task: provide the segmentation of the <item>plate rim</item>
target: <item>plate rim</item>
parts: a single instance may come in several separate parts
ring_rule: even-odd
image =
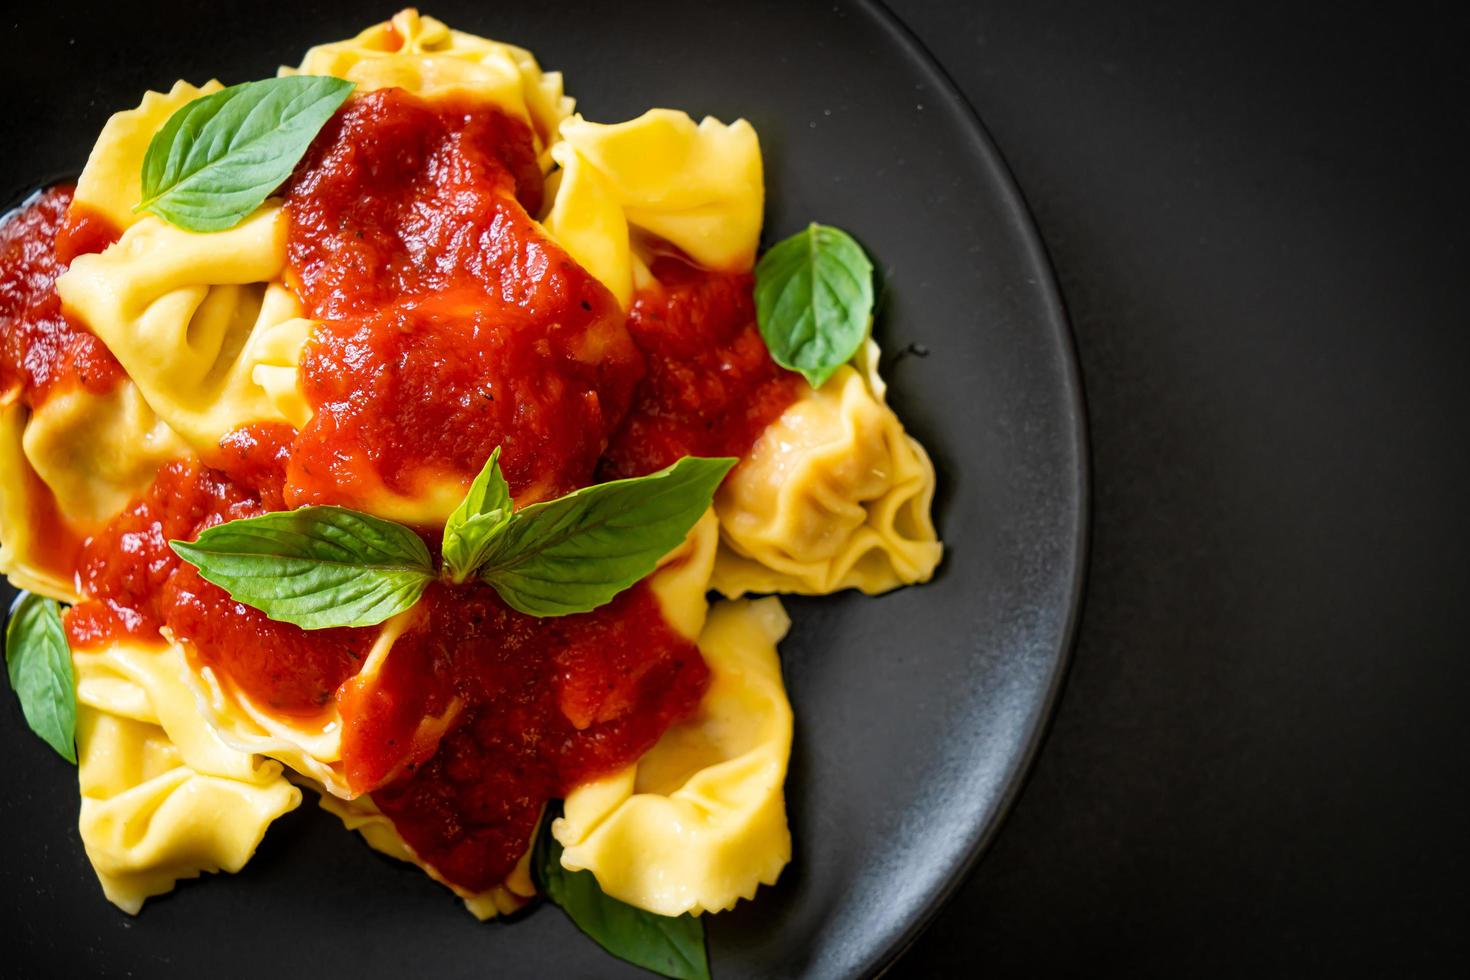
[[[1060,356],[1071,441],[1076,448],[1076,481],[1070,490],[1076,502],[1076,531],[1070,544],[1072,585],[1060,640],[1055,653],[1041,709],[1024,737],[1020,760],[1007,775],[998,804],[964,848],[964,856],[942,878],[898,937],[870,958],[860,975],[866,978],[879,978],[897,964],[938,916],[990,848],[1009,817],[1036,766],[1038,755],[1051,732],[1075,653],[1091,553],[1092,466],[1087,407],[1074,333],[1052,262],[1030,208],[1008,163],[973,103],[938,58],[912,28],[882,0],[858,0],[876,24],[954,106],[967,125],[962,128],[991,177],[1006,212],[1010,229],[1021,240],[1025,257],[1039,274],[1036,286],[1046,314],[1045,319]]]

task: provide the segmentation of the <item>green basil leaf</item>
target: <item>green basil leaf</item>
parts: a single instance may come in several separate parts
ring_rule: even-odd
[[[23,714],[30,728],[67,761],[76,764],[75,732],[76,722],[76,695],[72,656],[64,633],[57,601],[22,591],[12,608],[5,636],[5,653],[10,684],[20,700]]]
[[[702,919],[688,914],[676,917],[660,916],[605,895],[591,871],[569,871],[561,866],[562,847],[550,833],[551,818],[549,813],[538,838],[532,864],[541,890],[549,900],[561,908],[580,930],[617,958],[676,980],[711,980]]]
[[[151,139],[141,169],[142,200],[135,210],[147,210],[182,228],[198,232],[222,231],[233,227],[259,207],[266,198],[287,179],[319,131],[352,92],[355,83],[333,77],[291,76],[235,85],[194,100],[177,110]]]
[[[202,577],[226,590],[234,600],[263,611],[268,617],[309,629],[375,625],[413,606],[434,576],[431,557],[423,541],[413,531],[401,525],[340,507],[314,506],[228,522],[205,530],[195,542],[171,541],[169,546],[184,560],[197,567]]]
[[[442,550],[445,565],[455,583],[464,582],[482,564],[491,539],[509,520],[513,511],[513,505],[508,486],[498,466],[501,447],[497,447],[473,482],[465,498],[451,514],[445,526]]]
[[[840,367],[853,357],[867,337],[874,303],[871,263],[857,242],[840,229],[812,223],[807,229],[780,242],[765,253],[756,265],[754,295],[760,332],[774,360],[783,367],[802,373],[814,388],[819,387]]]
[[[711,503],[713,494],[736,459],[687,457],[655,474],[591,486],[553,501],[534,504],[516,512],[502,530],[489,541],[480,574],[509,606],[539,618],[594,610],[653,571],[660,559],[680,544]]]

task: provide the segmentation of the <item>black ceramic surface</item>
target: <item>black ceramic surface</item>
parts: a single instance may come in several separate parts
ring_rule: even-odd
[[[1066,326],[1032,227],[996,153],[965,104],[899,24],[879,8],[843,3],[569,5],[444,2],[424,8],[452,25],[533,48],[547,68],[561,69],[588,117],[615,121],[657,104],[754,122],[766,151],[769,234],[779,238],[815,218],[850,228],[876,257],[883,287],[878,333],[895,408],[935,457],[941,483],[935,514],[950,551],[936,582],[874,600],[852,595],[789,602],[795,625],[781,652],[798,723],[788,794],[796,857],[779,884],[711,925],[715,976],[841,977],[874,973],[910,938],[994,831],[1026,768],[1062,673],[1080,583],[1085,517],[1085,452],[1080,401]],[[310,803],[277,823],[244,873],[186,883],[132,920],[105,903],[79,846],[75,773],[28,733],[10,696],[0,706],[8,791],[0,796],[0,916],[5,962],[27,975],[258,976],[279,973],[285,953],[320,976],[638,976],[581,938],[562,916],[547,909],[509,925],[475,923],[446,891],[413,869],[379,858]],[[14,202],[43,178],[76,171],[107,114],[176,79],[240,81],[265,76],[315,42],[345,37],[393,10],[354,3],[214,4],[205,8],[119,2],[83,11],[37,4],[19,12],[0,71],[0,189]]]

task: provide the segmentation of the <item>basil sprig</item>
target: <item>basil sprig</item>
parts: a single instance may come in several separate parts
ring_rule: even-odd
[[[498,466],[501,447],[497,447],[473,482],[465,498],[451,514],[445,526],[442,548],[445,567],[454,583],[464,582],[482,565],[491,540],[511,518],[513,506],[508,486]]]
[[[76,712],[76,693],[72,657],[66,640],[57,601],[22,591],[12,608],[5,633],[5,654],[10,685],[18,697],[28,726],[60,755],[74,765],[77,761],[75,742]]]
[[[599,607],[654,570],[659,560],[683,541],[693,525],[707,509],[719,484],[737,459],[684,457],[670,467],[646,476],[595,485],[551,501],[534,504],[516,512],[488,540],[479,574],[507,604],[521,612],[540,617],[567,615]]]
[[[735,459],[686,457],[656,474],[587,487],[561,498],[515,510],[495,450],[446,524],[443,537],[444,577],[459,583],[478,575],[516,610],[539,618],[595,610],[653,571],[660,559],[679,544],[710,504],[714,493]],[[228,522],[203,531],[194,542],[170,541],[172,550],[235,600],[258,609],[272,619],[310,629],[375,625],[412,607],[438,573],[423,540],[409,527],[341,507],[314,506]]]
[[[675,980],[710,980],[703,920],[687,913],[676,917],[658,915],[605,895],[592,871],[569,871],[561,866],[562,847],[550,833],[551,816],[548,812],[533,852],[532,871],[541,893],[563,910],[579,929],[615,957]]]
[[[774,360],[783,367],[802,373],[814,389],[821,386],[838,368],[853,357],[867,337],[874,303],[871,263],[857,242],[839,228],[812,223],[808,228],[780,242],[765,253],[756,265],[754,294],[759,330]]]
[[[235,85],[191,101],[176,111],[150,141],[141,170],[142,201],[133,210],[149,211],[179,227],[196,232],[214,232],[232,228],[258,208],[270,194],[286,180],[315,137],[356,86],[351,81],[325,76],[290,76]]]

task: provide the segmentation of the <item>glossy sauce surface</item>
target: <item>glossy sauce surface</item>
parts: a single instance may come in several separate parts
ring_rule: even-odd
[[[324,131],[288,189],[290,275],[313,318],[322,320],[300,364],[303,388],[316,413],[294,446],[287,484],[287,502],[292,505],[328,500],[366,505],[375,488],[413,496],[438,479],[465,486],[498,444],[511,491],[521,503],[557,496],[590,482],[609,433],[625,412],[644,365],[613,296],[543,233],[526,211],[540,207],[542,180],[529,127],[495,109],[424,102],[396,89],[354,98]]]
[[[650,267],[659,284],[638,294],[628,317],[628,329],[645,356],[648,371],[636,393],[633,407],[613,437],[600,467],[601,479],[632,477],[656,471],[686,455],[743,457],[762,431],[798,397],[805,382],[801,376],[780,367],[771,358],[758,331],[752,294],[753,278],[749,273],[705,271],[674,255],[662,255]]]
[[[68,222],[68,211],[75,189],[70,185],[59,185],[38,194],[0,225],[0,393],[18,389],[28,405],[40,405],[50,393],[76,387],[104,394],[123,381],[126,375],[105,345],[76,320],[63,313],[54,284],[75,255],[98,251],[116,239],[118,232],[99,217],[92,216]]]

